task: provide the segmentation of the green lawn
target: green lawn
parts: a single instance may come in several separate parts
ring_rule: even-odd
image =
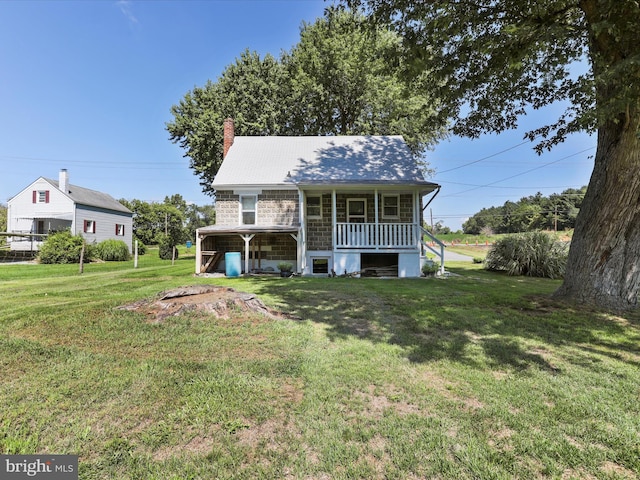
[[[559,285],[555,280],[505,277],[469,263],[447,264],[453,275],[446,279],[256,278],[193,278],[193,258],[181,258],[174,263],[157,260],[154,251],[142,257],[135,271],[132,262],[87,265],[81,276],[76,265],[0,265],[0,453],[79,454],[81,479],[208,479],[217,478],[314,479],[371,478],[416,479],[636,478],[640,473],[640,322],[637,313],[622,317],[555,304],[546,297]],[[117,310],[117,306],[150,297],[167,288],[205,283],[222,285],[257,294],[268,305],[300,318],[274,320],[255,314],[220,319],[191,314],[152,324],[140,313]]]

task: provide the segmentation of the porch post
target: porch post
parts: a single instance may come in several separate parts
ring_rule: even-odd
[[[376,187],[374,190],[374,199],[375,221],[375,236],[374,234],[375,242],[375,250],[379,250],[379,213],[379,209],[378,190]]]
[[[301,189],[299,189],[299,218],[300,228],[296,239],[292,233],[292,237],[297,241],[297,269],[302,275],[306,267],[306,221],[305,223],[306,213],[305,209],[306,201],[306,193]],[[322,194],[320,202],[322,207]]]
[[[336,191],[334,188],[332,191],[332,250],[335,250],[336,246],[337,230],[336,232],[337,226],[337,200]]]
[[[196,232],[196,260],[195,271],[196,275],[201,273],[202,257],[202,241],[201,237],[199,233],[199,229],[197,229]]]
[[[241,235],[245,243],[245,274],[249,274],[249,244],[251,240],[256,235],[254,234],[247,234],[245,235]]]

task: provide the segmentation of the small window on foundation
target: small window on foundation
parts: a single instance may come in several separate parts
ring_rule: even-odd
[[[329,259],[327,258],[312,258],[312,274],[328,274],[329,270],[328,271]]]

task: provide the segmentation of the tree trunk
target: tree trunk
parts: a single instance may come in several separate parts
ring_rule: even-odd
[[[577,218],[564,281],[554,296],[561,299],[588,304],[614,311],[628,310],[637,306],[640,283],[640,140],[638,136],[639,119],[636,108],[632,108],[632,115],[618,116],[615,121],[609,121],[599,129],[595,165],[582,206]]]

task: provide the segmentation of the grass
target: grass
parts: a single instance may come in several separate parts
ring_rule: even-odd
[[[619,316],[552,303],[548,298],[559,282],[545,279],[511,277],[482,270],[479,265],[452,262],[446,267],[457,275],[445,279],[193,278],[193,259],[183,252],[175,264],[158,260],[154,251],[140,258],[138,270],[129,262],[89,264],[81,276],[76,265],[0,265],[0,453],[78,453],[81,479],[346,478],[637,478],[640,470],[640,331],[638,315]],[[211,282],[257,294],[267,304],[300,318],[276,321],[254,314],[220,319],[190,314],[152,325],[139,313],[118,310],[114,307],[152,296],[171,287]]]

